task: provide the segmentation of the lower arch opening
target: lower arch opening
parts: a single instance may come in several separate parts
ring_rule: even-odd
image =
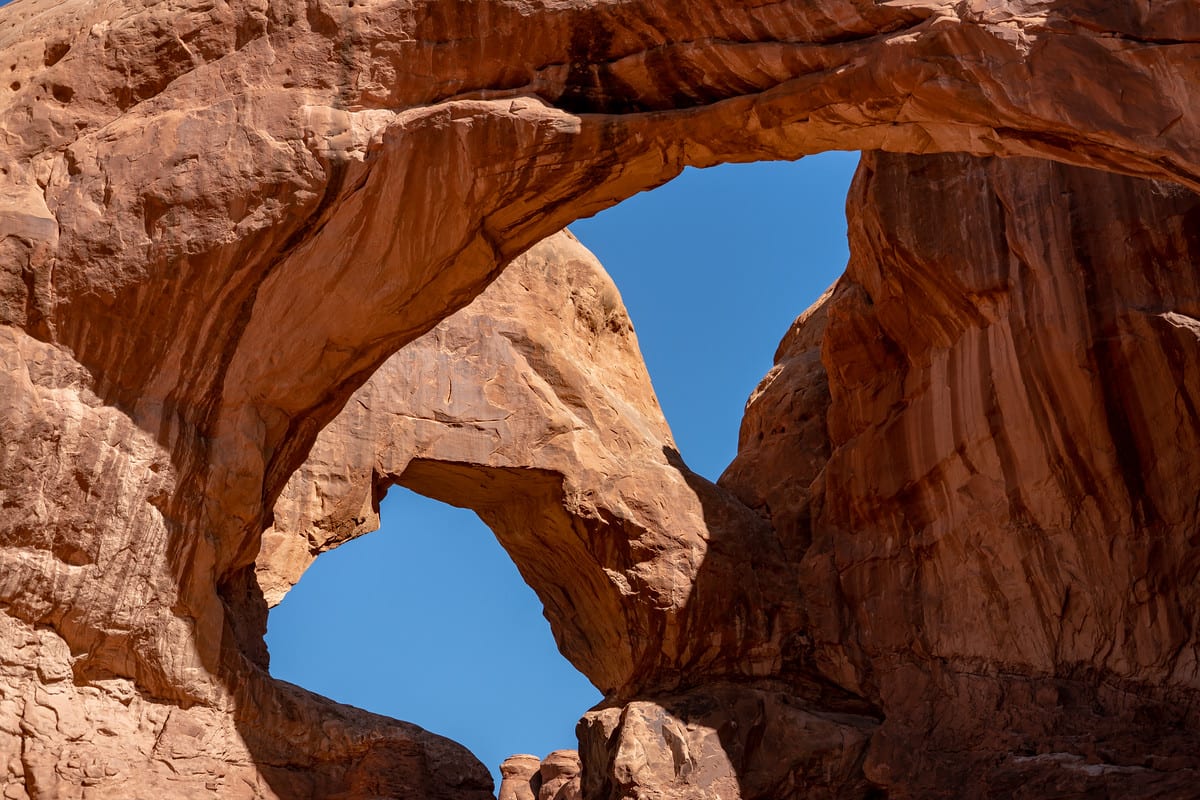
[[[267,639],[273,676],[299,685],[337,701],[413,723],[466,745],[490,770],[499,789],[501,761],[516,753],[546,754],[576,747],[575,726],[581,714],[601,699],[596,689],[559,654],[538,598],[523,581],[511,559],[475,513],[434,500],[394,485],[380,504],[380,529],[321,555],[269,615]]]

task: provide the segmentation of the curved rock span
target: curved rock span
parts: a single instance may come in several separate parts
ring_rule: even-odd
[[[657,798],[1194,796],[1197,783],[1196,495],[1200,212],[1200,8],[1188,0],[1130,7],[1068,2],[705,3],[333,0],[15,0],[0,16],[0,643],[0,736],[6,797],[490,797],[488,773],[461,747],[412,726],[338,706],[267,676],[264,615],[315,555],[371,527],[374,499],[393,482],[479,511],[540,595],[561,649],[606,695],[581,721],[578,776],[565,755],[509,769],[512,797]],[[798,156],[832,148],[869,150],[847,203],[852,253],[845,277],[784,336],[774,368],[748,403],[738,456],[716,486],[692,474],[675,453],[615,288],[561,226],[698,164]]]

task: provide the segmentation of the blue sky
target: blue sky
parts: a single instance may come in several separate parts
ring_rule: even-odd
[[[601,697],[557,652],[540,604],[489,531],[474,515],[395,488],[382,503],[382,529],[320,557],[270,617],[268,638],[274,675],[347,703],[416,723],[465,744],[498,776],[498,764],[509,755],[525,751],[537,755],[575,746],[574,727],[578,717]],[[859,154],[830,153],[793,163],[735,165],[685,172],[679,179],[570,227],[612,274],[629,309],[660,401],[684,458],[699,473],[714,480],[735,454],[738,425],[748,394],[771,365],[775,348],[790,323],[843,271],[847,257],[843,200]]]

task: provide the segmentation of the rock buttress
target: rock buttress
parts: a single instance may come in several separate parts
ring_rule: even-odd
[[[863,765],[867,776],[899,796],[1191,796],[1197,769],[1196,529],[1198,509],[1192,453],[1198,445],[1200,198],[1181,187],[1037,161],[878,155],[864,157],[848,201],[852,257],[845,278],[785,337],[774,369],[750,401],[737,458],[720,482],[770,518],[791,558],[800,558],[805,668],[873,702],[884,716]]]

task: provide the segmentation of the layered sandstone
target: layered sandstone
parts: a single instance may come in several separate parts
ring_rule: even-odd
[[[1175,581],[1186,563],[1195,497],[1165,489],[1186,472],[1196,378],[1196,250],[1200,200],[1186,189],[1041,162],[866,156],[849,200],[853,257],[846,276],[795,323],[780,347],[777,364],[748,405],[740,453],[721,481],[771,522],[771,534],[746,514],[710,513],[720,493],[677,461],[614,288],[584,250],[563,234],[517,260],[475,303],[388,361],[324,433],[282,497],[260,561],[260,583],[285,589],[315,554],[373,526],[372,504],[393,481],[477,510],[490,523],[541,596],[563,651],[609,695],[581,724],[585,797],[856,796],[880,789],[903,795],[1120,791],[1129,796],[1183,792],[1195,779],[1190,580]],[[585,580],[591,563],[606,575],[637,580],[617,616]],[[700,659],[674,648],[670,633],[733,629],[740,633]],[[1178,551],[1149,561],[1146,522],[1133,513],[1136,498],[1184,509],[1154,523],[1154,545]],[[652,555],[640,565],[595,550],[615,529]],[[745,625],[727,614],[744,606],[768,613],[769,625]],[[660,615],[629,622],[641,597],[654,597]],[[1150,584],[1161,587],[1149,616],[1135,604]],[[665,588],[683,578],[695,588],[675,601]],[[623,641],[621,664],[606,649],[611,641]],[[572,527],[593,549],[576,553]],[[723,600],[705,615],[705,591]]]
[[[415,728],[338,707],[267,677],[261,635],[264,601],[253,566],[277,499],[323,429],[384,361],[474,298],[518,254],[571,221],[698,163],[798,156],[831,147],[1045,157],[1200,187],[1200,11],[1188,0],[1133,7],[1070,3],[839,2],[822,4],[478,3],[304,0],[16,0],[0,16],[0,491],[0,605],[5,623],[3,722],[9,796],[206,796],[219,778],[227,796],[487,797],[487,774],[464,750]],[[991,166],[891,163],[860,181],[852,279],[824,312],[825,331],[800,330],[758,408],[804,415],[795,460],[745,447],[723,490],[695,481],[663,451],[644,464],[647,490],[616,485],[572,506],[573,471],[613,443],[531,467],[475,454],[464,474],[454,444],[403,468],[418,489],[461,496],[481,470],[557,512],[545,535],[577,532],[585,610],[576,618],[558,612],[578,600],[537,569],[539,552],[519,551],[504,502],[492,502],[493,523],[546,602],[563,648],[610,696],[584,726],[585,794],[700,792],[734,773],[746,797],[803,790],[822,763],[828,791],[949,785],[974,763],[959,751],[1008,753],[979,781],[1036,780],[1170,786],[1186,777],[1192,667],[1188,481],[1192,429],[1193,195],[1161,185],[1037,166],[1040,184]],[[757,737],[800,726],[814,747],[777,756]],[[830,386],[780,398],[795,365]],[[629,760],[645,731],[672,731],[658,756]],[[941,194],[959,200],[936,219],[904,213]],[[754,737],[709,735],[717,719],[749,721]],[[799,466],[749,481],[748,461]],[[992,719],[988,729],[934,724],[945,707],[955,720]],[[1149,762],[1130,763],[1133,737],[1152,735]],[[947,766],[915,776],[905,751]],[[1138,722],[1173,713],[1174,734]],[[634,443],[646,453],[664,434],[651,428]],[[983,392],[990,375],[1018,391]],[[564,376],[562,385],[593,386],[585,374]],[[940,288],[953,264],[965,282]],[[820,338],[825,379],[810,356]],[[779,426],[755,421],[768,443]]]
[[[590,713],[581,725],[582,743],[593,769],[586,797],[610,796],[608,772],[623,785],[675,797],[737,796],[743,759],[760,774],[742,790],[747,797],[775,794],[791,772],[803,772],[808,789],[862,785],[858,765],[877,720],[866,703],[788,671],[784,659],[802,620],[792,570],[768,524],[726,492],[688,470],[677,454],[616,288],[594,258],[567,232],[545,240],[518,259],[474,302],[387,360],[317,439],[308,459],[281,494],[256,567],[269,603],[282,596],[319,553],[378,527],[378,500],[393,483],[476,511],[492,528],[540,598],[561,650],[607,695],[606,708]],[[559,791],[579,791],[579,776],[525,757],[509,761],[501,793],[553,800]],[[734,739],[714,733],[730,723],[744,730]],[[820,696],[822,708],[791,707]]]

